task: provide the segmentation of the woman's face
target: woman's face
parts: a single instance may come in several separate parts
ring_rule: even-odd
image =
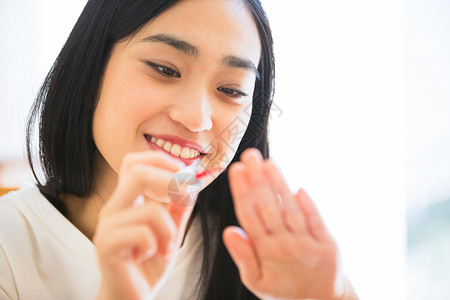
[[[94,113],[93,128],[94,141],[102,157],[101,162],[114,175],[118,173],[123,158],[127,153],[142,151],[164,151],[169,152],[187,165],[197,160],[216,176],[227,166],[233,157],[249,121],[251,109],[253,92],[261,48],[257,29],[253,19],[245,4],[238,0],[186,0],[180,2],[150,22],[133,37],[115,45],[105,71],[98,103]],[[210,175],[208,185],[215,177]]]

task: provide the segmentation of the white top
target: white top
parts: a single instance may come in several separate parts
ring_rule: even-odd
[[[0,198],[0,300],[18,299],[25,300],[49,300],[53,299],[78,300],[92,300],[96,298],[100,283],[100,274],[94,244],[47,201],[34,185],[8,194]],[[152,300],[183,299],[192,299],[192,284],[199,275],[201,263],[202,240],[199,227],[195,221],[186,238],[184,246],[180,249],[175,263],[155,291]]]

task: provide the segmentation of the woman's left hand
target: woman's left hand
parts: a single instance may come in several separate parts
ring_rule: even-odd
[[[229,172],[230,184],[237,217],[242,228],[232,226],[227,228],[223,234],[224,243],[239,270],[241,279],[245,286],[256,295],[263,299],[344,299],[351,286],[341,270],[338,247],[325,225],[314,204],[305,191],[300,189],[296,195],[292,194],[278,169],[269,159],[264,161],[259,151],[255,149],[249,149],[242,154],[241,161],[232,165]],[[358,299],[351,297],[347,299]]]

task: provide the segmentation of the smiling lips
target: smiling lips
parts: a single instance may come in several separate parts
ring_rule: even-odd
[[[201,152],[196,149],[189,147],[180,145],[174,142],[169,141],[162,138],[153,137],[146,135],[146,139],[150,142],[156,145],[160,148],[171,154],[176,157],[178,157],[184,159],[194,159],[199,158],[202,154]]]
[[[203,156],[207,154],[203,152],[203,148],[195,142],[190,142],[175,136],[164,136],[171,141],[162,138],[163,136],[157,137],[152,136],[145,134],[145,138],[153,149],[167,152],[181,160],[188,166],[199,160]],[[225,169],[219,167],[211,168],[211,169],[203,167],[204,168],[198,168],[195,176],[198,180],[208,175],[211,175],[215,172],[221,172]],[[183,146],[174,142],[177,141],[185,145]],[[196,147],[197,149],[191,148]]]

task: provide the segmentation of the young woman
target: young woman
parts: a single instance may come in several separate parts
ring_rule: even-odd
[[[28,127],[28,156],[33,167],[31,138],[35,122],[39,122],[39,150],[43,179],[34,167],[37,185],[6,195],[0,202],[0,299],[320,299],[357,299],[349,281],[342,272],[336,243],[328,232],[313,203],[302,189],[292,195],[278,169],[268,158],[267,123],[273,92],[274,64],[271,33],[266,16],[258,0],[134,0],[90,0],[86,6],[48,76],[34,105]],[[193,206],[182,199],[197,200]]]

